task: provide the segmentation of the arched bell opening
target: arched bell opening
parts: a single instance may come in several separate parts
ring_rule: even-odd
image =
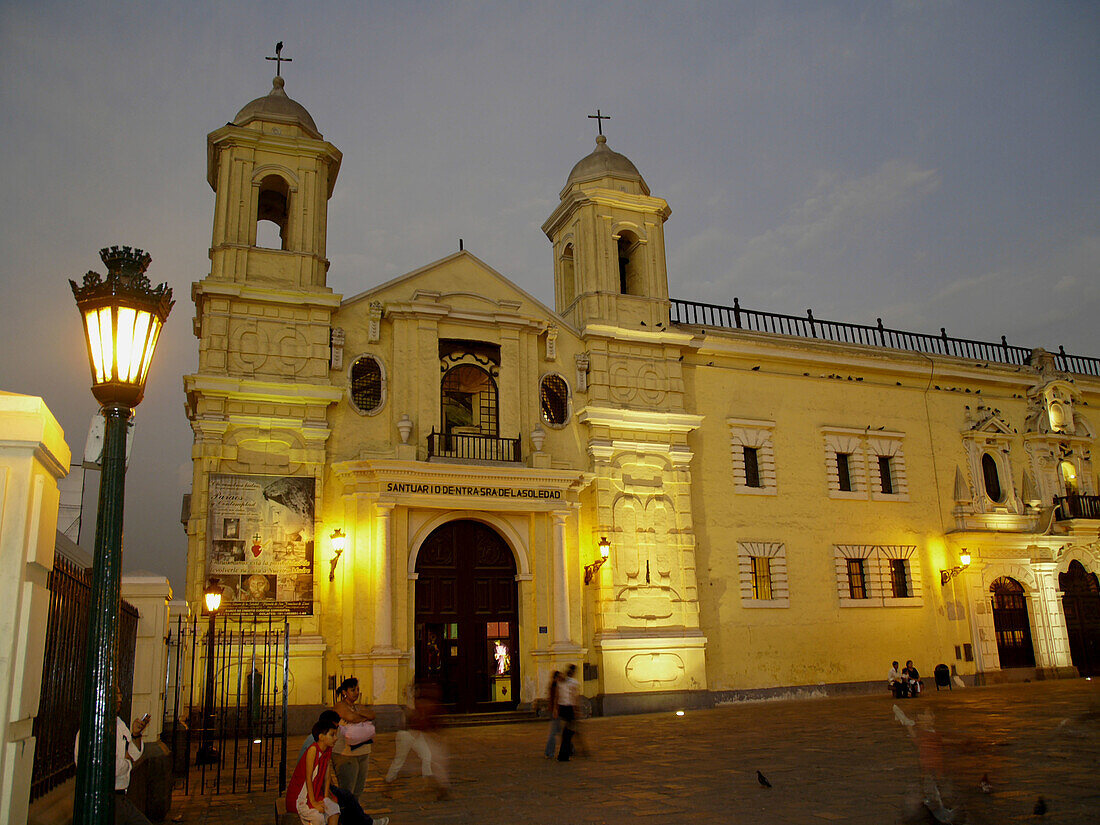
[[[262,178],[259,188],[257,207],[256,245],[265,248],[287,250],[289,239],[289,216],[290,194],[289,184],[280,176],[272,174]]]

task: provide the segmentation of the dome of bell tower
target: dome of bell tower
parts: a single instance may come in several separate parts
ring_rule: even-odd
[[[309,112],[300,104],[287,96],[284,90],[285,80],[280,76],[275,76],[272,89],[266,96],[255,99],[243,107],[231,122],[237,126],[246,126],[255,121],[282,123],[297,126],[310,137],[320,140],[323,138]]]
[[[562,196],[575,185],[604,178],[613,178],[623,181],[632,181],[640,185],[642,194],[649,195],[650,190],[634,164],[626,156],[609,149],[605,135],[596,136],[596,149],[577,163],[572,169],[562,192]]]

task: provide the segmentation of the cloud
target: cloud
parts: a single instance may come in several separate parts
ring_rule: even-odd
[[[893,159],[860,176],[846,176],[830,171],[818,172],[812,184],[789,209],[782,224],[755,236],[737,240],[713,226],[688,238],[674,256],[672,266],[700,274],[704,290],[713,298],[734,294],[739,286],[749,283],[767,283],[771,296],[777,298],[793,293],[799,284],[816,278],[821,269],[864,256],[904,230],[899,216],[939,188],[941,178],[935,169],[926,169],[911,160]],[[708,269],[715,274],[710,277],[702,274]]]

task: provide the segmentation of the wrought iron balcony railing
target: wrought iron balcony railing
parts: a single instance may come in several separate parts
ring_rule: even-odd
[[[440,458],[510,462],[521,462],[520,438],[503,438],[478,434],[456,433],[439,433],[433,430],[429,435],[427,445],[428,459]]]
[[[1076,519],[1100,519],[1100,496],[1092,495],[1071,494],[1066,496],[1054,496],[1054,504],[1057,510],[1056,516],[1059,520]]]
[[[999,343],[952,337],[942,327],[939,335],[902,331],[884,327],[880,318],[874,326],[816,319],[810,310],[804,317],[743,309],[736,297],[732,307],[671,299],[670,323],[731,328],[816,339],[835,342],[911,351],[1020,366],[1026,364],[1032,348],[1009,345],[1003,335]],[[1057,368],[1065,372],[1100,377],[1100,358],[1067,354],[1061,346],[1053,354]]]

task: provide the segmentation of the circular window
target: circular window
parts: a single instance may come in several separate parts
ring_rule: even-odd
[[[540,385],[540,406],[542,420],[547,424],[559,426],[565,424],[568,418],[569,410],[569,391],[567,383],[560,375],[550,374],[543,378]]]
[[[358,358],[353,364],[350,371],[350,397],[352,405],[361,413],[368,414],[376,412],[381,408],[383,400],[383,378],[381,364],[377,359],[369,355],[365,355]]]
[[[984,453],[981,460],[985,489],[986,493],[991,500],[996,503],[1001,503],[1004,499],[997,466],[996,461],[990,453]]]

